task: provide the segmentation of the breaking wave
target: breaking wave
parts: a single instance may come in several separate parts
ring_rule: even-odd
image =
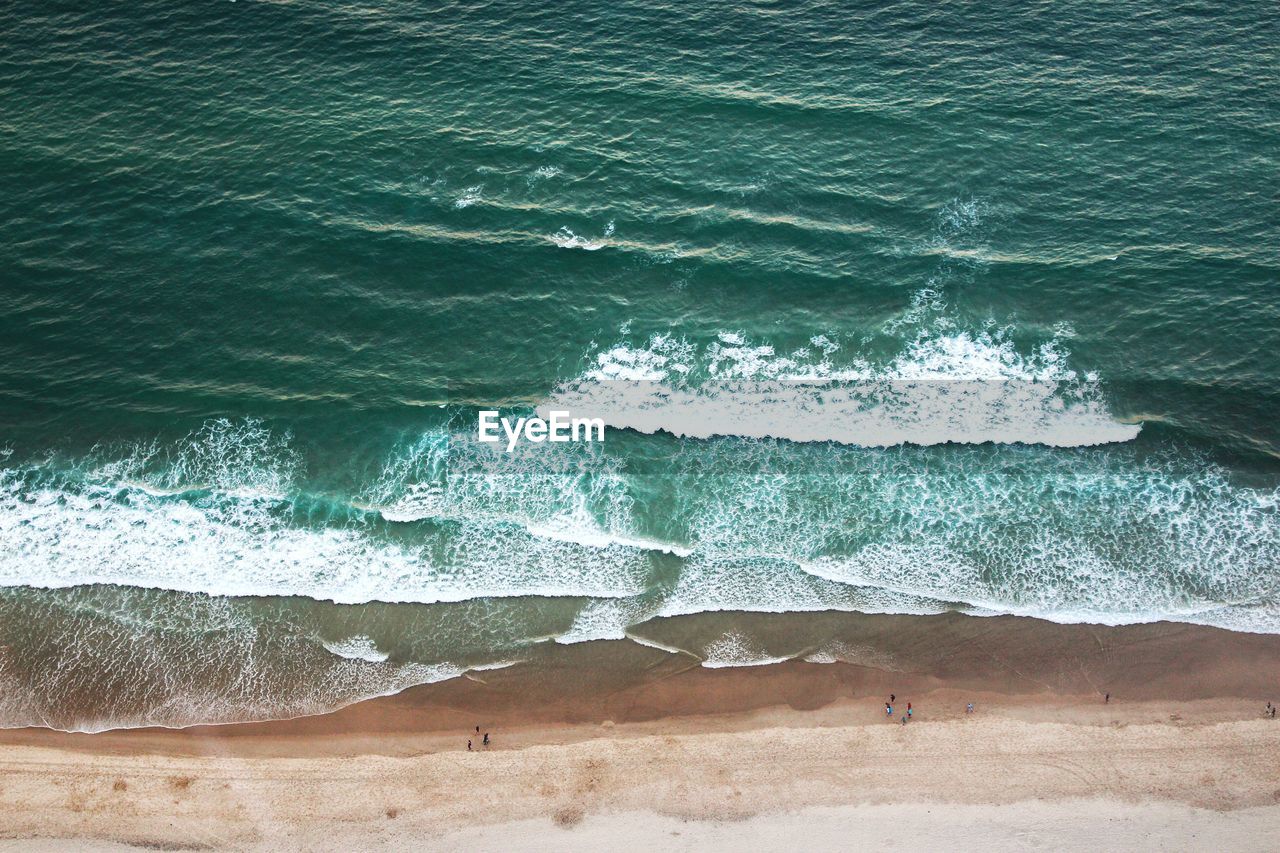
[[[833,442],[864,447],[953,443],[1019,443],[1069,447],[1129,441],[1138,436],[1140,425],[1118,422],[1109,412],[1098,377],[1070,369],[1064,344],[1056,338],[1023,355],[1002,331],[923,333],[891,357],[873,360],[865,356],[840,357],[843,346],[830,336],[814,336],[807,345],[783,355],[772,344],[752,342],[742,333],[720,332],[716,341],[702,347],[669,334],[654,334],[641,346],[619,343],[592,354],[581,376],[560,385],[540,410],[563,409],[582,416],[601,417],[611,427],[702,439],[720,436],[784,439],[799,442]]]
[[[9,462],[0,471],[0,586],[54,588],[107,584],[226,596],[300,596],[343,603],[386,602],[440,603],[520,596],[585,598],[574,623],[553,633],[564,642],[624,636],[628,627],[651,617],[724,610],[1014,613],[1061,621],[1115,624],[1165,619],[1280,633],[1275,565],[1280,562],[1280,495],[1234,483],[1225,470],[1195,455],[1134,445],[1063,452],[1033,446],[905,447],[889,450],[758,440],[631,442],[620,456],[579,445],[510,455],[444,430],[432,431],[392,452],[375,482],[344,504],[312,493],[290,439],[256,422],[212,422],[171,447],[142,446],[104,460]],[[330,653],[370,657],[349,638]]]

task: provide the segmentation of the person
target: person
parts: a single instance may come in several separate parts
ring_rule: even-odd
[[[897,700],[895,695],[891,693],[890,698],[890,704]]]
[[[974,707],[973,703],[969,702],[966,708],[966,713],[971,714],[973,713]]]
[[[904,727],[907,723],[908,721],[908,714],[904,714],[901,719],[901,723]]]
[[[1104,704],[1109,704],[1110,693],[1106,693],[1104,697]]]
[[[467,749],[468,751],[472,751],[472,740],[468,738],[467,745]]]
[[[892,715],[892,709],[890,703],[886,701],[885,706],[885,711],[886,715]]]
[[[912,717],[912,709],[910,703],[908,703],[907,711],[906,715],[908,719]]]
[[[490,741],[489,732],[484,732],[482,744],[486,747],[490,745]]]
[[[478,724],[475,728],[476,735],[480,733],[480,727]]]

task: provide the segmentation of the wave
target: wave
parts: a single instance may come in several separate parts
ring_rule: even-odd
[[[562,248],[577,249],[588,251],[596,251],[606,246],[616,230],[612,219],[607,225],[601,237],[597,239],[591,239],[578,235],[566,226],[563,227],[550,238],[553,243]]]
[[[326,713],[366,699],[398,693],[410,687],[452,679],[493,664],[467,664],[448,660],[391,662],[368,637],[357,636],[336,644],[319,641],[300,613],[280,604],[264,610],[231,598],[167,594],[129,587],[82,587],[36,594],[30,589],[0,590],[0,618],[7,627],[10,653],[0,656],[0,726],[13,727],[36,725],[81,732],[150,726],[174,727],[291,718]]]
[[[1227,471],[1190,452],[1130,445],[1063,453],[1035,446],[905,447],[891,451],[761,440],[629,442],[621,455],[559,444],[554,452],[501,453],[444,430],[430,431],[389,456],[377,480],[343,508],[315,512],[291,442],[260,424],[212,423],[182,441],[69,464],[8,462],[0,472],[0,586],[56,588],[109,584],[226,596],[298,596],[344,603],[386,602],[439,603],[530,596],[586,599],[575,619],[550,633],[564,642],[621,637],[646,618],[712,611],[856,611],[872,613],[1013,613],[1054,620],[1115,624],[1169,619],[1253,631],[1280,633],[1280,492],[1237,485]]]
[[[752,638],[741,632],[733,631],[725,634],[710,643],[703,649],[701,665],[706,668],[723,668],[757,666],[779,663],[792,659],[791,656],[769,656]]]
[[[574,484],[587,478],[533,464],[501,474],[497,460],[476,452],[468,477],[457,453],[451,520],[408,539],[388,537],[358,516],[321,524],[298,522],[297,456],[284,439],[274,439],[261,423],[214,422],[160,453],[148,445],[105,463],[90,461],[67,468],[41,464],[0,469],[0,585],[54,588],[91,584],[113,584],[230,596],[298,595],[344,603],[375,601],[431,603],[500,596],[630,596],[646,588],[650,565],[643,549],[621,545],[599,548],[532,534],[526,528],[539,519],[550,520],[578,505]],[[411,476],[417,463],[435,465],[430,449],[448,445],[433,433],[409,451],[410,462],[393,460],[385,477]],[[625,510],[624,495],[606,476],[590,480],[604,512],[617,517]],[[429,483],[401,481],[403,503],[414,506]],[[156,459],[167,460],[162,472],[152,470]],[[389,488],[385,479],[371,491]],[[247,483],[270,488],[244,489]],[[414,451],[426,447],[425,459]]]
[[[336,642],[322,642],[323,646],[332,653],[342,658],[354,660],[361,660],[372,663],[380,663],[388,660],[389,654],[378,649],[376,643],[369,637],[362,635],[358,635]]]
[[[526,529],[534,536],[601,549],[611,548],[616,546],[663,553],[681,557],[689,557],[693,552],[693,548],[651,538],[615,534],[606,530],[580,505],[571,513],[556,516],[548,521],[527,524]]]
[[[687,498],[683,507],[695,549],[660,612],[666,615],[703,610],[842,610],[918,614],[957,610],[978,615],[1010,613],[1057,621],[1114,624],[1168,620],[1271,633],[1280,631],[1280,490],[1252,488],[1235,483],[1227,471],[1193,453],[1133,447],[1060,452],[1034,447],[916,448],[890,452],[758,443],[746,446],[706,445],[689,449],[663,476]],[[711,472],[733,466],[700,488]]]
[[[601,640],[620,640],[629,638],[627,631],[629,627],[642,623],[654,615],[654,606],[640,599],[611,599],[607,600],[592,600],[578,613],[569,629],[553,638],[559,644],[571,644]]]
[[[562,409],[579,416],[600,417],[611,427],[700,439],[722,436],[784,439],[797,442],[831,442],[864,447],[996,442],[1074,447],[1130,441],[1140,433],[1140,425],[1118,422],[1109,412],[1097,375],[1071,370],[1062,340],[1055,338],[1028,354],[1019,353],[1005,333],[989,330],[980,332],[922,333],[894,356],[876,361],[864,356],[838,358],[842,345],[829,335],[814,336],[806,346],[782,355],[773,344],[752,342],[742,333],[722,331],[714,342],[703,347],[669,334],[655,334],[639,347],[621,342],[590,355],[588,367],[576,378],[558,386],[538,412]]]

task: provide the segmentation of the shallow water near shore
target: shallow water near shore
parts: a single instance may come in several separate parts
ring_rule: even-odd
[[[0,724],[93,728],[235,721],[324,712],[364,698],[540,659],[546,648],[619,640],[711,668],[869,655],[859,666],[888,666],[885,647],[840,648],[844,619],[859,614],[1026,616],[1068,625],[1189,624],[1280,635],[1280,270],[1274,8],[1059,5],[1048,11],[707,3],[413,8],[311,1],[0,11],[0,89],[7,97],[0,156]],[[473,440],[480,409],[519,417],[558,406],[607,420],[603,445],[524,445],[511,454]],[[691,638],[650,630],[671,623],[699,625]]]

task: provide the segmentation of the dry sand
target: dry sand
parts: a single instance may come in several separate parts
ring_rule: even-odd
[[[1273,849],[1280,824],[1280,724],[1237,702],[1077,705],[1065,699],[983,700],[975,714],[930,720],[929,709],[959,703],[960,697],[941,692],[919,696],[920,717],[907,726],[886,722],[872,702],[845,700],[818,711],[773,710],[708,719],[498,731],[492,749],[467,753],[456,735],[382,735],[380,754],[369,754],[363,734],[327,735],[321,750],[311,749],[316,737],[265,733],[246,738],[181,739],[178,749],[162,750],[163,734],[140,735],[137,750],[121,749],[129,735],[119,733],[97,750],[73,736],[31,732],[0,750],[0,838],[65,839],[163,848],[388,849],[413,843],[435,849],[618,849],[635,846],[683,848],[838,849],[858,842],[942,843],[954,848],[1158,848]]]

